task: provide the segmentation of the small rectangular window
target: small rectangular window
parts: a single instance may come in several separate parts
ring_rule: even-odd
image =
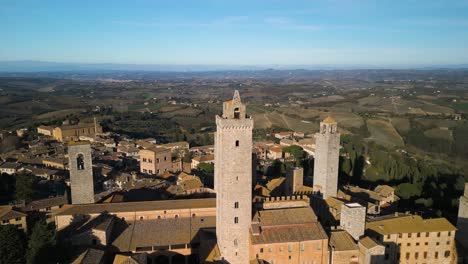
[[[238,224],[238,217],[235,217],[234,219],[234,223],[237,224]]]
[[[235,145],[237,148],[239,145],[239,140],[236,140]]]

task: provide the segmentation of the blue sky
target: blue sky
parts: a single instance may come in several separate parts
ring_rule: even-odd
[[[277,65],[422,65],[468,63],[468,0],[451,1],[447,0],[432,1],[428,0],[389,1],[331,0],[318,1],[272,0],[268,1],[244,0],[182,1],[130,0],[126,1],[110,0],[81,1],[67,0],[0,0],[0,60],[31,60],[88,63],[181,64]]]

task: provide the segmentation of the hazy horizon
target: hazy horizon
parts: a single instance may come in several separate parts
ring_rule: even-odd
[[[250,65],[234,64],[134,64],[112,63],[86,63],[64,62],[40,61],[23,60],[19,61],[0,61],[0,72],[41,72],[64,71],[104,71],[108,70],[113,71],[165,71],[174,72],[197,71],[240,71],[245,70],[250,71],[275,70],[373,70],[423,70],[446,69],[452,70],[463,69],[468,69],[468,64],[424,65],[381,65],[347,64],[304,64],[300,65],[286,64],[254,64]]]

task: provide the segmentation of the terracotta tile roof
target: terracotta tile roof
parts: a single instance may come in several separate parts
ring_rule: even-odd
[[[4,220],[8,220],[20,217],[26,217],[26,214],[25,214],[21,212],[17,211],[10,206],[0,206],[0,221]]]
[[[204,217],[184,217],[165,219],[136,220],[117,237],[112,244],[122,252],[129,251],[134,251],[140,247],[177,245],[190,244],[195,238],[202,228],[214,228],[216,223],[216,216],[206,216]]]
[[[382,196],[386,196],[385,197],[393,193],[394,193],[394,188],[390,187],[392,186],[384,185],[379,185],[373,190],[378,193]]]
[[[317,217],[313,211],[309,206],[304,208],[293,208],[273,210],[261,210],[256,213],[254,217],[254,221],[258,221],[262,227],[268,226],[289,225],[317,222]]]
[[[146,264],[148,260],[147,261],[147,257],[146,253],[141,253],[143,254],[126,255],[120,254],[116,254],[115,258],[114,259],[113,264]]]
[[[366,229],[369,229],[383,235],[399,233],[407,233],[428,232],[451,231],[455,231],[456,229],[446,218],[426,219],[416,215],[409,215],[411,216],[396,217],[388,219],[369,222],[366,225]]]
[[[252,230],[259,230],[259,232],[252,233],[252,243],[256,244],[275,243],[327,239],[327,235],[318,221],[310,206],[305,208],[292,208],[284,209],[262,210],[257,212],[254,217],[254,224],[252,224]]]
[[[68,198],[65,196],[58,196],[60,197],[55,197],[38,200],[33,201],[29,203],[21,210],[25,211],[33,211],[50,207],[60,206],[68,203]]]
[[[142,152],[146,152],[150,151],[156,153],[166,152],[170,152],[170,149],[168,148],[157,146],[150,146],[152,147],[148,147],[144,150],[140,150],[140,154]]]
[[[161,210],[183,209],[190,208],[212,208],[216,206],[216,198],[208,198],[206,199],[186,199],[172,200],[154,201],[136,202],[116,203],[94,204],[68,205],[64,205],[63,208],[55,215],[91,214],[96,214],[106,212],[112,213],[119,212],[137,212]]]
[[[380,245],[377,242],[371,238],[367,236],[359,240],[359,244],[360,244],[366,248],[369,249],[373,248]]]
[[[283,148],[279,146],[277,146],[270,148],[270,151],[273,152],[278,152],[276,153],[281,152],[282,152]]]
[[[77,227],[75,231],[73,232],[74,234],[86,232],[92,229],[103,231],[107,231],[108,230],[112,227],[115,217],[115,216],[107,214],[102,214],[95,217],[91,218]]]
[[[209,155],[204,155],[195,157],[192,159],[202,163],[203,162],[214,161],[214,155],[212,154],[207,154]]]
[[[358,248],[357,244],[356,243],[350,235],[345,231],[332,231],[330,235],[329,245],[336,251],[340,251],[357,250]]]
[[[6,162],[2,164],[1,163],[0,168],[11,169],[15,169],[19,167],[20,165],[20,164],[12,162]]]
[[[89,145],[91,144],[90,141],[69,141],[68,144],[68,146],[81,145]]]
[[[84,252],[77,257],[72,263],[73,264],[96,264],[103,263],[105,252],[101,250],[90,248]]]
[[[380,194],[374,191],[366,189],[356,186],[347,186],[344,188],[345,192],[346,192],[352,196],[358,197],[363,199],[364,200],[368,201],[371,200],[376,201],[380,201],[384,199]]]
[[[182,141],[178,142],[174,142],[161,145],[161,146],[169,148],[175,147],[188,148],[189,148],[189,143],[185,141]]]
[[[320,240],[327,239],[327,236],[321,225],[317,222],[312,223],[290,226],[282,226],[267,228],[262,230],[259,235],[252,235],[252,244],[260,244],[277,243],[292,242],[314,240]]]
[[[201,181],[197,176],[193,176],[193,178],[187,179],[182,181],[181,184],[185,190],[197,189],[203,187],[203,183]]]

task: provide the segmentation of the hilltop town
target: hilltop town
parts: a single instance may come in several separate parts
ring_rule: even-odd
[[[377,184],[372,188],[361,185],[350,176],[343,178],[343,159],[351,159],[352,153],[345,144],[340,123],[331,113],[321,120],[317,130],[304,132],[287,130],[265,133],[261,138],[253,132],[257,120],[248,113],[250,105],[243,102],[239,92],[235,91],[233,98],[222,103],[222,111],[210,119],[216,128],[212,138],[206,139],[207,145],[192,146],[187,140],[160,143],[160,138],[134,138],[104,129],[97,114],[88,122],[69,119],[58,125],[38,125],[34,131],[19,129],[13,133],[28,145],[2,153],[1,178],[16,177],[17,192],[9,204],[0,207],[1,225],[12,226],[20,232],[32,235],[43,222],[55,234],[60,252],[56,257],[64,262],[81,263],[354,263],[455,263],[466,253],[468,228],[468,184],[464,184],[464,193],[460,198],[458,218],[455,222],[420,209],[411,211],[401,205],[397,190],[389,184]],[[363,155],[363,168],[372,161],[369,155]],[[5,135],[4,141],[12,137]]]

